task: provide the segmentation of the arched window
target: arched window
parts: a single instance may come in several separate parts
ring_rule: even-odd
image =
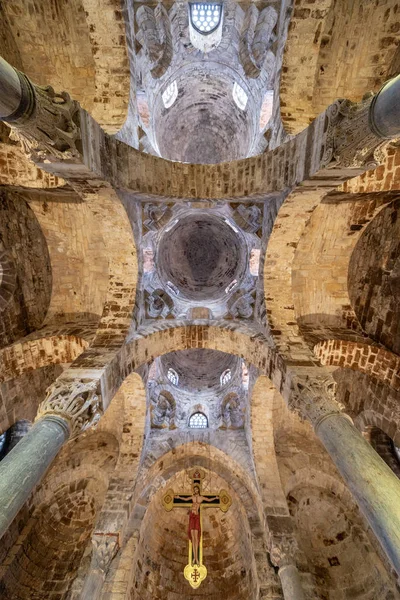
[[[246,106],[247,106],[248,96],[244,89],[237,83],[235,82],[233,86],[233,90],[232,92],[233,98],[236,104],[241,110],[245,110]]]
[[[220,381],[221,386],[223,386],[227,384],[231,379],[232,378],[232,374],[230,369],[227,369],[221,374]]]
[[[168,86],[162,94],[162,98],[165,109],[171,107],[174,103],[178,95],[178,89],[176,80]]]
[[[172,384],[177,385],[178,385],[179,381],[179,377],[177,373],[174,369],[170,368],[169,368],[167,373],[167,377]]]
[[[209,34],[216,30],[220,24],[222,13],[222,7],[221,3],[209,2],[204,3],[192,2],[190,5],[190,17],[192,26],[200,33],[204,35]]]
[[[207,418],[204,414],[200,412],[195,412],[190,418],[189,422],[189,426],[190,428],[194,428],[203,429],[208,427],[208,422]]]

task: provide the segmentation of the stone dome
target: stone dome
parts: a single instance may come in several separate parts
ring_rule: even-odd
[[[172,283],[182,297],[197,302],[217,300],[226,296],[232,283],[236,280],[239,285],[245,273],[247,262],[247,246],[241,234],[237,232],[222,218],[202,213],[198,213],[180,219],[173,228],[163,234],[160,241],[156,259],[157,269],[164,284]]]
[[[193,349],[169,353],[161,357],[161,363],[165,376],[169,369],[173,369],[179,376],[179,387],[187,391],[192,391],[208,389],[221,386],[220,381],[221,374],[230,369],[234,379],[240,367],[240,358],[223,352],[205,349]]]

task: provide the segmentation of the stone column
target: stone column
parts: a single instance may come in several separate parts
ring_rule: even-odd
[[[91,562],[88,574],[85,581],[81,596],[81,600],[98,600],[100,596],[109,567],[119,548],[119,541],[118,534],[108,533],[95,533],[92,537],[92,543],[93,549]]]
[[[400,481],[397,477],[355,427],[350,417],[341,411],[341,407],[335,399],[334,394],[335,385],[332,379],[327,379],[325,386],[322,380],[306,385],[298,384],[299,395],[298,400],[300,412],[310,420],[317,435],[323,443],[366,518],[397,573],[400,574]]]
[[[278,575],[279,575],[285,600],[305,600],[298,569],[295,560],[295,555],[297,547],[295,540],[291,538],[287,539],[273,540],[270,551],[270,557],[272,562],[278,569]]]
[[[34,488],[38,484],[63,445],[68,439],[72,439],[97,422],[100,417],[99,398],[96,393],[97,383],[92,381],[86,382],[81,380],[67,381],[58,380],[49,388],[46,398],[39,408],[38,414],[35,422],[30,430],[0,463],[0,538],[4,535],[11,523],[30,495]]]
[[[8,124],[12,129],[12,137],[20,142],[27,154],[39,157],[49,154],[61,158],[67,159],[81,156],[80,108],[78,103],[70,98],[67,92],[56,93],[51,86],[39,86],[32,83],[27,76],[15,69],[0,57],[0,119]]]
[[[3,120],[7,118],[13,119],[17,112],[21,103],[22,91],[21,81],[17,71],[3,59],[0,56],[0,119]]]

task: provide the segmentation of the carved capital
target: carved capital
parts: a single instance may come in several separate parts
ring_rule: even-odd
[[[365,96],[361,103],[355,103],[348,100],[338,100],[327,109],[326,116],[325,143],[321,162],[323,168],[353,168],[372,169],[383,162],[385,156],[383,149],[388,144],[388,140],[377,136],[373,131],[370,124],[370,108],[374,96],[372,93]]]
[[[107,573],[112,561],[119,549],[119,538],[118,534],[110,533],[94,533],[92,537],[92,542],[93,550],[92,555],[91,568],[100,570]]]
[[[295,557],[298,551],[297,541],[292,537],[284,537],[276,538],[272,540],[270,550],[270,555],[271,561],[273,565],[279,568],[289,565],[296,565]]]
[[[47,394],[45,400],[40,404],[36,420],[51,415],[61,418],[67,422],[70,430],[70,439],[74,438],[89,428],[95,426],[101,417],[100,398],[96,391],[98,382],[94,381],[72,380],[74,381],[57,381],[48,388]]]
[[[308,378],[301,378],[295,377],[292,381],[294,390],[289,403],[289,407],[296,412],[303,418],[309,420],[315,429],[323,419],[330,415],[339,414],[343,414],[342,412],[344,407],[336,400],[336,384],[332,377],[328,376],[323,376],[314,379]]]
[[[7,119],[12,131],[11,137],[22,144],[24,151],[34,159],[43,160],[48,155],[63,159],[77,158],[81,156],[80,108],[78,103],[70,98],[67,92],[56,93],[51,86],[42,86],[34,85],[24,74],[17,72],[21,82],[22,93],[20,107],[13,116]]]

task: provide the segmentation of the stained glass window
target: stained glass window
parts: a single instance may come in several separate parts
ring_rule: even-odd
[[[195,412],[190,418],[189,423],[189,427],[192,428],[197,428],[201,429],[209,427],[208,426],[208,422],[207,418],[204,414],[200,412]]]
[[[222,5],[219,3],[206,2],[208,3],[199,3],[190,3],[190,11],[191,23],[196,30],[203,34],[207,34],[216,30],[220,23],[222,12]]]

